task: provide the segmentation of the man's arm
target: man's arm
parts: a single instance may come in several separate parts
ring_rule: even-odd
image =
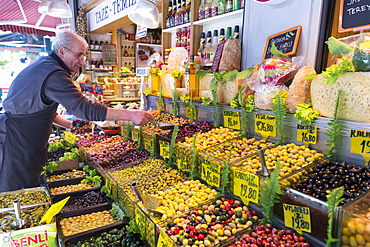
[[[112,120],[117,121],[132,121],[134,124],[139,125],[144,125],[149,121],[148,118],[153,119],[153,116],[149,113],[145,111],[141,110],[130,110],[120,109],[108,108],[107,111],[106,120],[108,121]]]
[[[56,116],[53,121],[54,123],[55,124],[64,128],[69,129],[71,128],[71,124],[72,122],[64,118],[59,115],[56,115]]]

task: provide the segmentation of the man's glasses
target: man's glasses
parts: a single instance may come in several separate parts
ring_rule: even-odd
[[[81,60],[86,61],[86,55],[84,54],[77,54],[68,48],[66,46],[65,49],[66,49],[78,57],[79,60],[83,59]]]

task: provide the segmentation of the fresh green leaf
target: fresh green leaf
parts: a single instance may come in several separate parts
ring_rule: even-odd
[[[47,177],[50,174],[56,171],[59,171],[60,169],[60,167],[58,163],[54,161],[50,162],[46,165],[43,168],[41,174],[41,176]]]
[[[342,62],[339,64],[334,64],[327,68],[326,71],[324,71],[322,72],[324,80],[328,85],[330,85],[334,84],[339,76],[346,72],[354,72],[355,70],[354,66],[349,62],[347,58],[341,58]]]
[[[212,101],[209,97],[205,96],[203,96],[202,99],[202,105],[208,106]]]
[[[273,55],[278,56],[288,57],[287,55],[282,52],[278,50],[275,44],[276,43],[272,43],[272,45],[270,51]]]
[[[353,49],[345,44],[341,41],[333,37],[329,37],[328,41],[328,45],[329,51],[332,55],[340,55],[340,54],[344,55],[349,53],[354,50]]]
[[[126,228],[128,231],[129,232],[137,234],[140,234],[140,230],[135,220],[136,219],[132,219],[129,221],[129,225],[126,226]]]
[[[327,197],[326,195],[328,206],[328,223],[327,234],[328,238],[326,241],[326,247],[331,247],[333,243],[334,243],[340,240],[339,239],[333,238],[333,229],[335,218],[335,210],[344,199],[345,198],[342,198],[344,191],[344,187],[340,187],[331,191],[327,191]]]
[[[319,111],[315,110],[314,111],[312,107],[312,103],[311,99],[308,99],[306,103],[296,105],[296,111],[294,115],[294,116],[299,123],[304,125],[308,125],[312,124],[315,119],[320,116]]]
[[[276,124],[276,129],[279,134],[279,143],[283,143],[284,141],[285,136],[283,131],[285,119],[286,113],[287,115],[286,102],[286,98],[288,93],[287,91],[283,91],[283,92],[275,94],[272,98],[273,108],[272,112],[274,112],[277,125]]]
[[[242,79],[244,80],[245,79],[249,77],[253,71],[254,67],[253,69],[253,66],[249,68],[238,73],[236,77],[237,80]]]
[[[239,74],[239,71],[237,70],[232,70],[234,71],[229,71],[223,75],[223,79],[229,82],[235,80],[237,75]]]
[[[325,130],[325,136],[329,137],[328,138],[325,142],[329,149],[324,151],[328,156],[329,159],[333,159],[336,143],[340,134],[341,128],[337,118],[337,114],[339,105],[340,97],[342,90],[338,90],[338,92],[335,104],[334,113],[333,119],[329,122],[328,123],[329,128]]]
[[[312,73],[310,74],[306,74],[305,78],[308,80],[313,80],[317,75],[317,73]]]
[[[50,143],[48,147],[48,151],[51,152],[59,151],[60,150],[65,149],[64,143],[60,142],[52,142],[54,143]]]
[[[107,186],[103,185],[105,186],[102,186],[100,191],[104,193],[105,193],[105,194],[108,198],[113,199],[113,197],[110,192]]]
[[[124,211],[122,210],[117,202],[113,202],[112,205],[112,207],[111,212],[114,217],[119,221],[121,221],[125,218],[127,218],[127,217]]]
[[[232,147],[230,147],[229,150],[230,151],[226,160],[223,164],[221,170],[221,193],[224,197],[225,196],[225,192],[228,187],[229,183],[230,183],[229,178],[230,168],[230,159],[232,154],[231,149],[232,151]]]
[[[192,179],[195,179],[196,175],[196,166],[197,168],[196,159],[196,139],[198,135],[198,133],[193,136],[192,144],[191,155],[191,167],[190,176],[188,176]]]
[[[93,187],[100,187],[101,185],[102,180],[100,176],[96,175],[94,176],[87,176],[80,182],[83,183],[92,184]]]
[[[245,104],[246,111],[248,112],[252,112],[257,110],[258,109],[256,105],[255,104],[254,95],[249,95]]]
[[[171,113],[176,117],[178,116],[179,108],[177,102],[177,101],[179,98],[178,90],[176,89],[174,89],[173,92],[172,96],[173,106],[171,110]]]
[[[175,125],[172,134],[172,136],[170,144],[169,152],[169,156],[168,165],[167,167],[174,167],[174,153],[175,147],[176,141],[175,143],[178,134],[179,126],[177,125]]]

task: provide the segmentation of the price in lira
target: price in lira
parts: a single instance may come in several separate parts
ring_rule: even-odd
[[[259,178],[257,175],[249,173],[244,171],[234,170],[234,186],[233,190],[235,195],[240,197],[244,203],[248,205],[250,201],[255,203],[258,204],[259,186]]]
[[[173,241],[171,240],[167,234],[162,231],[160,231],[160,232],[157,245],[159,247],[174,247]]]
[[[299,125],[298,123],[297,128],[297,140],[305,143],[316,144],[317,142],[317,128],[316,126],[304,125]]]
[[[161,155],[163,159],[169,159],[169,153],[170,155],[169,148],[169,144],[170,146],[169,142],[159,141],[160,149],[160,157]]]
[[[299,233],[302,234],[302,230],[303,231],[310,233],[311,231],[311,223],[310,212],[310,208],[306,207],[287,204],[283,203],[284,219],[285,226],[293,228]]]
[[[183,157],[177,157],[177,158],[176,162],[177,160],[178,169],[185,171],[190,171],[190,166],[189,168],[188,163],[185,157],[181,156]]]
[[[140,233],[143,234],[145,233],[145,225],[146,217],[143,211],[137,206],[135,209],[135,220],[138,227],[140,229]]]
[[[201,178],[206,181],[208,185],[216,187],[220,187],[220,179],[221,169],[221,165],[210,162],[206,160],[203,160],[202,165],[202,167]]]
[[[357,154],[359,154],[363,156],[365,161],[365,165],[368,165],[370,158],[370,131],[358,130],[354,129],[350,129],[350,152]]]
[[[275,116],[270,115],[261,113],[255,113],[255,132],[260,133],[266,140],[268,136],[276,137],[276,121]]]
[[[138,141],[139,140],[139,136],[140,132],[139,128],[134,128],[132,131],[132,137],[131,137],[133,141]]]
[[[223,111],[224,126],[229,128],[232,129],[240,130],[241,126],[240,119],[240,113],[236,111],[224,110]]]
[[[77,140],[77,136],[73,134],[69,131],[65,131],[67,132],[64,132],[64,140],[70,142],[75,142]]]

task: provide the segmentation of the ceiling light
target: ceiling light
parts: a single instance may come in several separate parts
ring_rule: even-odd
[[[49,3],[49,7],[47,15],[60,18],[71,18],[72,16],[72,12],[69,5],[64,1],[66,0],[52,0],[50,4]]]
[[[38,8],[38,12],[42,14],[48,14],[49,6],[51,2],[51,0],[42,0]]]
[[[136,24],[145,27],[155,29],[153,28],[158,28],[159,24],[159,12],[156,6],[156,1],[158,0],[138,0],[135,5],[131,10],[128,15],[129,19],[135,23]]]

